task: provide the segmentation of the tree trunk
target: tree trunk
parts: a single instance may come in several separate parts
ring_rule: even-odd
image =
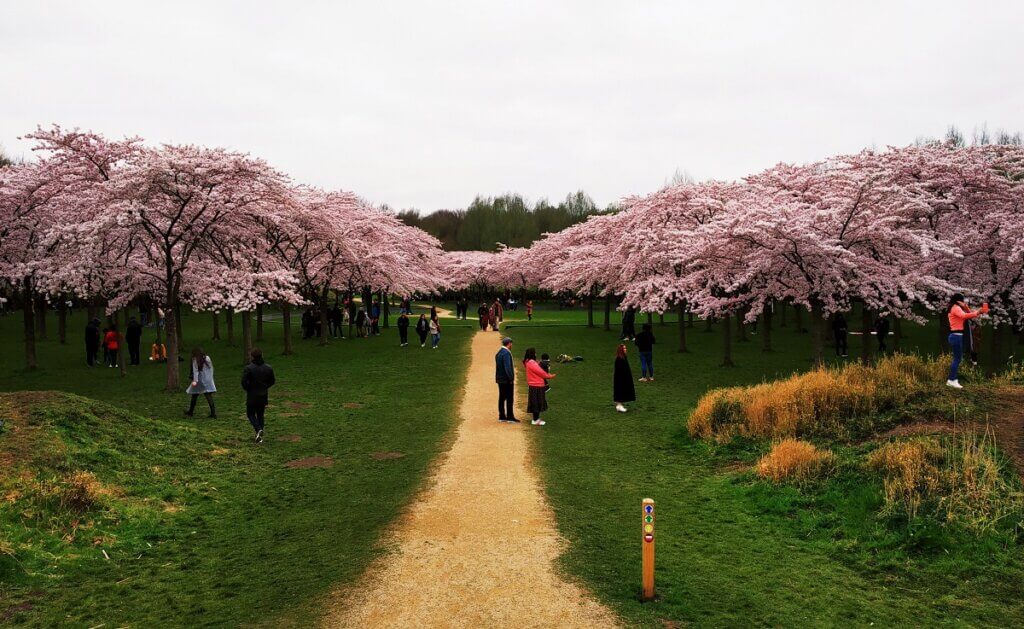
[[[225,312],[225,319],[227,335],[227,346],[234,346],[234,309],[229,307]]]
[[[242,366],[248,364],[251,351],[253,346],[252,339],[252,311],[246,310],[240,313],[241,317],[242,339]]]
[[[712,318],[713,317],[709,316],[705,319],[705,328],[704,332],[709,333],[713,332],[713,327]]]
[[[388,293],[385,291],[381,291],[382,299],[381,298],[382,306],[383,328],[390,328],[389,324],[390,306],[388,300]]]
[[[36,316],[34,310],[34,302],[32,294],[31,281],[27,279],[24,282],[23,317],[26,369],[33,370],[37,368],[36,339],[35,335],[36,329]]]
[[[772,352],[771,339],[774,301],[769,300],[763,311],[762,318],[762,352]]]
[[[804,327],[803,320],[803,307],[798,304],[793,304],[794,317],[794,321],[797,333],[806,333],[808,330]]]
[[[748,308],[742,308],[737,315],[737,341],[743,343],[749,342],[749,340],[746,329],[745,318]]]
[[[665,319],[663,311],[662,313],[659,313],[659,326],[664,326],[665,324]]]
[[[169,393],[176,393],[180,392],[179,371],[178,361],[179,351],[179,340],[175,313],[176,309],[176,304],[168,303],[165,309],[165,314],[167,361],[167,375],[165,391]]]
[[[61,299],[58,306],[58,340],[61,345],[66,345],[67,319],[68,314],[67,309],[66,300]]]
[[[653,312],[648,312],[647,315],[647,323],[653,327],[654,320],[653,319]]]
[[[114,312],[115,321],[118,331],[118,342],[117,359],[121,378],[126,377],[127,373],[126,347],[125,334],[125,328],[127,324],[127,308]]]
[[[678,352],[683,353],[687,352],[686,337],[686,323],[685,318],[686,306],[686,302],[684,301],[679,303],[677,307],[678,311],[678,329],[679,335]]]
[[[587,309],[588,313],[587,320],[587,327],[590,328],[596,327],[594,325],[593,298],[593,290],[591,290],[587,297]]]
[[[783,328],[787,327],[786,316],[786,301],[778,301],[778,305],[780,313],[780,320],[779,327]]]
[[[35,308],[36,322],[36,335],[38,340],[47,340],[47,302],[43,296],[38,296]]]
[[[862,302],[861,307],[862,336],[861,359],[862,364],[866,366],[870,365],[872,361],[872,349],[871,344],[872,338],[871,333],[873,320],[871,315],[871,311],[867,306],[867,304]]]
[[[219,312],[213,310],[212,315],[212,330],[213,328],[212,337],[213,340],[220,340]]]
[[[262,343],[264,339],[264,307],[262,303],[258,303],[256,307],[256,340]]]
[[[687,304],[686,308],[687,322],[687,327],[692,328],[694,327],[694,316],[692,311]]]
[[[824,360],[824,326],[825,322],[821,304],[812,301],[811,318],[812,348],[813,354],[812,356],[815,368],[823,368],[825,363]],[[798,305],[796,311],[799,316],[800,311]]]
[[[323,290],[321,304],[323,305],[319,309],[320,335],[319,346],[326,346],[328,343],[328,328],[327,319],[328,315],[326,306],[328,302],[328,296],[329,292],[326,286]],[[367,314],[369,317],[369,310]]]
[[[184,348],[185,345],[185,341],[183,333],[182,316],[181,310],[182,308],[180,301],[173,310],[173,314],[175,319],[177,340],[178,340],[179,347]]]
[[[606,332],[611,330],[611,302],[612,300],[610,294],[604,298],[604,313],[603,328]]]
[[[281,305],[283,330],[284,348],[283,355],[289,355],[293,354],[291,327],[291,305],[286,302]]]
[[[728,313],[722,316],[723,329],[723,359],[722,366],[730,367],[735,365],[732,359],[732,336],[731,317]]]

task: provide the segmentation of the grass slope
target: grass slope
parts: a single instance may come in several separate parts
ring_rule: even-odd
[[[937,527],[914,528],[886,522],[876,515],[881,503],[879,481],[843,475],[813,493],[756,481],[749,469],[768,444],[739,441],[727,447],[691,440],[684,424],[699,395],[714,387],[762,382],[809,368],[808,335],[794,333],[791,327],[774,330],[775,352],[762,354],[759,336],[733,346],[737,368],[721,368],[721,330],[706,334],[700,321],[689,332],[690,354],[675,353],[676,325],[655,326],[657,382],[637,384],[639,399],[624,416],[613,411],[611,396],[612,359],[617,333],[576,327],[546,327],[510,322],[517,355],[533,345],[539,353],[583,355],[585,362],[557,366],[545,428],[534,430],[540,468],[562,532],[572,542],[563,564],[631,622],[658,627],[666,620],[712,626],[761,625],[916,624],[1015,625],[1024,615],[1019,587],[1024,577],[1024,551],[1020,545],[1007,545],[998,540],[954,536]],[[657,500],[657,603],[638,603],[640,565],[639,505],[644,496]],[[904,351],[933,349],[937,331],[905,323]],[[850,337],[850,356],[859,353],[859,337]],[[640,376],[636,353],[630,354],[635,378]]]
[[[333,341],[325,348],[296,338],[294,356],[280,356],[280,324],[267,322],[263,348],[278,377],[268,412],[268,441],[260,447],[252,444],[240,386],[241,349],[211,340],[210,315],[185,316],[186,346],[201,342],[214,361],[220,419],[208,420],[202,399],[194,420],[182,418],[187,396],[162,394],[163,365],[132,366],[123,381],[114,369],[86,367],[80,342],[84,313],[71,318],[68,346],[50,340],[39,343],[40,369],[28,374],[19,363],[20,317],[0,317],[0,338],[11,351],[0,368],[0,391],[62,390],[104,402],[72,396],[6,397],[8,418],[18,424],[34,423],[37,443],[49,443],[55,457],[26,459],[0,470],[2,484],[15,484],[17,468],[39,479],[56,479],[75,470],[88,470],[112,492],[81,514],[70,514],[51,501],[26,516],[26,502],[0,493],[0,548],[10,549],[0,566],[0,624],[145,626],[307,623],[318,614],[318,598],[340,584],[352,582],[375,556],[378,537],[415,492],[454,421],[452,402],[461,393],[470,328],[445,325],[441,351],[399,347],[394,327],[377,339]],[[330,468],[289,469],[284,463],[310,456],[332,457]],[[27,433],[9,427],[0,433],[0,454],[18,446],[11,435]],[[398,452],[404,457],[376,459],[373,453]],[[300,435],[300,441],[277,441],[281,435]],[[145,332],[144,347],[152,341],[152,331]]]

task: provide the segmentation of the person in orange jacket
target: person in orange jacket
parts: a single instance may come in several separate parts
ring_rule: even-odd
[[[958,369],[963,356],[965,341],[964,337],[965,331],[965,324],[970,320],[989,312],[989,307],[987,303],[983,303],[981,309],[977,311],[972,311],[967,304],[964,295],[958,293],[953,295],[947,310],[950,332],[948,339],[953,355],[949,375],[946,384],[950,387],[957,389],[963,388],[958,381]]]
[[[105,356],[108,367],[118,367],[117,363],[119,343],[119,336],[116,324],[112,323],[107,330],[104,337],[103,344],[105,352]]]

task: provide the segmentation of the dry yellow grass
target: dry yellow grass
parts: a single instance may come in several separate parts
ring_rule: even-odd
[[[911,519],[916,516],[923,502],[936,494],[941,484],[940,466],[943,456],[942,448],[935,438],[926,438],[909,441],[900,441],[887,443],[868,456],[867,467],[884,475],[885,511],[891,514],[900,510]]]
[[[879,412],[899,405],[924,388],[942,382],[943,363],[924,360],[915,356],[895,355],[881,359],[876,366],[849,365],[839,369],[820,369],[781,380],[748,387],[734,387],[711,390],[700,399],[689,419],[688,428],[693,436],[726,441],[737,435],[766,438],[777,438],[813,434],[845,438],[850,436],[855,422],[869,422]]]
[[[834,458],[830,450],[819,450],[812,443],[790,438],[775,443],[772,448],[757,464],[756,469],[759,476],[777,483],[785,481],[803,482],[817,478],[825,474],[832,466]]]

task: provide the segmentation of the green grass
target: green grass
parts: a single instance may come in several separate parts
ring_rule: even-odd
[[[69,325],[69,345],[50,340],[39,343],[40,370],[25,372],[20,361],[20,316],[0,317],[0,337],[9,351],[0,371],[0,391],[62,390],[97,400],[59,397],[48,399],[30,415],[58,441],[55,458],[37,462],[36,471],[42,478],[73,469],[90,469],[102,483],[118,487],[120,494],[77,519],[57,512],[28,514],[0,495],[0,547],[12,551],[0,554],[0,621],[39,626],[121,626],[307,624],[320,614],[322,597],[334,588],[354,581],[378,553],[377,538],[419,487],[454,422],[453,401],[461,393],[471,328],[445,325],[441,351],[399,348],[394,327],[374,339],[333,341],[325,347],[296,338],[294,356],[281,357],[281,324],[268,321],[262,346],[279,379],[268,410],[268,441],[254,446],[240,387],[241,349],[211,340],[210,315],[185,316],[186,347],[200,342],[215,362],[219,419],[208,421],[202,399],[194,420],[181,417],[188,396],[163,394],[163,365],[133,366],[122,380],[115,369],[85,367],[80,340],[85,316],[78,312]],[[331,468],[287,469],[285,462],[309,456],[332,456]],[[375,461],[373,452],[401,452],[402,458]],[[0,453],[10,444],[11,426],[0,434]],[[276,441],[285,434],[301,435],[301,442]],[[142,341],[146,350],[154,334],[147,330]],[[55,317],[50,318],[50,339],[55,339]]]
[[[935,624],[1016,625],[1024,616],[1020,585],[1024,580],[1024,547],[1002,536],[975,538],[927,522],[912,525],[880,519],[880,482],[852,469],[815,488],[777,487],[755,479],[749,466],[768,449],[768,443],[738,440],[724,447],[690,439],[685,422],[698,397],[713,387],[761,382],[806,369],[810,364],[809,338],[793,332],[791,327],[774,330],[775,352],[762,354],[758,335],[734,347],[735,368],[721,368],[721,333],[706,334],[700,321],[689,331],[690,353],[675,353],[676,327],[655,325],[657,382],[637,384],[638,400],[625,415],[614,412],[611,397],[612,360],[617,334],[596,329],[515,325],[509,329],[519,354],[531,346],[540,353],[582,355],[584,362],[556,366],[546,427],[535,432],[540,469],[561,530],[571,543],[562,564],[629,621],[657,627],[665,620],[713,626],[782,625],[931,625]],[[638,603],[640,569],[639,507],[645,496],[657,501],[657,602]],[[935,348],[936,329],[905,324],[904,350]],[[869,445],[838,447],[839,461],[848,461]],[[851,357],[859,353],[859,337],[851,337]],[[631,354],[634,377],[640,377],[636,353]]]

